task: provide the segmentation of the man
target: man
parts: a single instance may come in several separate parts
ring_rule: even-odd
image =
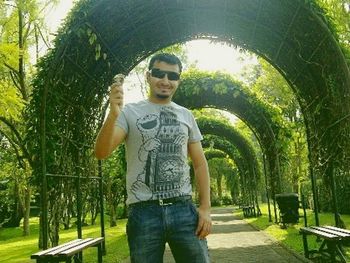
[[[117,146],[125,140],[127,165],[127,187],[129,211],[127,231],[131,262],[154,263],[163,262],[165,243],[169,244],[176,262],[197,263],[204,263],[209,262],[207,244],[205,238],[210,232],[211,228],[210,207],[210,188],[208,168],[201,144],[202,137],[192,114],[189,110],[176,104],[171,100],[179,84],[182,65],[179,59],[171,54],[158,54],[151,59],[146,77],[150,88],[148,100],[127,104],[123,109],[123,92],[122,85],[117,83],[112,84],[110,95],[110,111],[96,139],[95,154],[99,160],[108,157]],[[192,161],[199,192],[200,204],[197,210],[191,200],[191,183],[187,159],[188,154]]]

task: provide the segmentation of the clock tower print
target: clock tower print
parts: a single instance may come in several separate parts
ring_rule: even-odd
[[[139,148],[138,155],[139,160],[144,164],[142,171],[138,176],[131,188],[131,192],[135,195],[136,199],[141,201],[153,199],[163,199],[181,195],[181,188],[186,182],[183,180],[190,180],[185,176],[187,167],[186,160],[183,159],[183,150],[187,151],[187,145],[186,141],[188,136],[184,132],[178,119],[176,114],[174,114],[171,107],[164,106],[160,108],[159,114],[148,114],[143,116],[137,120],[136,125],[142,137],[142,143]]]

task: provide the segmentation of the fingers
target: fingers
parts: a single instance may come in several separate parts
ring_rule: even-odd
[[[211,230],[211,225],[209,224],[203,224],[202,226],[197,229],[196,234],[197,235],[199,239],[204,239],[210,234]]]
[[[114,79],[114,81],[110,87],[109,101],[110,105],[110,113],[114,116],[118,116],[123,106],[124,100],[124,95],[123,86],[122,88],[123,81],[119,80],[115,81]]]
[[[119,106],[122,106],[123,104],[123,100],[124,96],[123,87],[122,88],[124,81],[125,75],[121,74],[117,74],[113,79],[112,86],[111,84],[110,97],[111,103],[115,103]]]
[[[121,107],[123,106],[124,94],[122,86],[119,86],[115,84],[111,86],[110,95],[109,94],[110,104],[113,106],[117,106]]]
[[[211,220],[212,219],[207,220],[209,219],[204,220],[206,219],[199,218],[198,227],[197,225],[196,234],[200,239],[203,239],[210,234],[212,225]]]

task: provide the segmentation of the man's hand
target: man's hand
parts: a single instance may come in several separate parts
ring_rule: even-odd
[[[124,94],[122,85],[123,85],[125,75],[119,74],[114,77],[109,96],[110,110],[110,114],[115,117],[119,116],[121,110],[123,106],[123,104]]]
[[[199,216],[198,225],[196,230],[196,234],[200,239],[204,239],[207,235],[209,235],[211,231],[212,223],[210,213],[210,209],[203,208],[199,207],[198,210]]]

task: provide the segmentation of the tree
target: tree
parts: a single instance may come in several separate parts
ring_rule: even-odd
[[[0,92],[5,95],[0,98],[0,133],[10,145],[16,157],[17,165],[23,173],[13,178],[13,190],[15,193],[15,204],[18,204],[18,209],[14,209],[10,226],[18,226],[23,214],[24,216],[24,235],[29,235],[29,223],[30,203],[32,194],[29,182],[31,171],[32,161],[32,157],[28,151],[25,140],[26,134],[24,116],[23,118],[24,107],[30,100],[31,88],[30,83],[32,75],[34,71],[33,64],[30,59],[30,48],[39,46],[39,35],[43,36],[44,20],[44,12],[49,6],[54,4],[59,1],[14,0],[2,1],[0,4],[0,13],[1,13],[0,26]]]
[[[343,46],[343,48],[350,49],[350,2],[347,0],[318,0],[320,5],[325,11],[325,12],[329,17],[339,37],[339,41]]]
[[[215,181],[216,188],[214,192],[218,196],[214,196],[212,203],[213,202],[219,204],[223,203],[224,196],[227,196],[228,191],[233,201],[234,197],[233,195],[232,197],[232,190],[231,186],[233,185],[227,185],[227,181],[233,182],[234,180],[227,179],[233,175],[234,168],[234,164],[233,161],[228,158],[213,158],[208,161],[208,164],[211,178],[214,179],[212,184],[213,186]]]
[[[124,202],[123,212],[122,216],[126,217],[126,203],[125,205],[126,197],[126,169],[125,150],[125,146],[121,144],[117,149],[112,155],[111,157],[104,161],[103,166],[103,171],[105,186],[105,192],[106,200],[108,208],[108,212],[110,216],[110,226],[112,227],[117,225],[118,210],[118,206],[123,202]]]
[[[301,181],[304,181],[308,174],[308,163],[306,141],[306,134],[304,120],[296,97],[288,84],[281,74],[265,61],[260,58],[260,74],[253,84],[252,89],[257,95],[258,97],[279,110],[290,132],[291,138],[290,143],[283,146],[287,148],[286,152],[289,152],[289,161],[284,168],[284,174],[286,175],[287,181],[284,182],[287,190],[300,193]]]

